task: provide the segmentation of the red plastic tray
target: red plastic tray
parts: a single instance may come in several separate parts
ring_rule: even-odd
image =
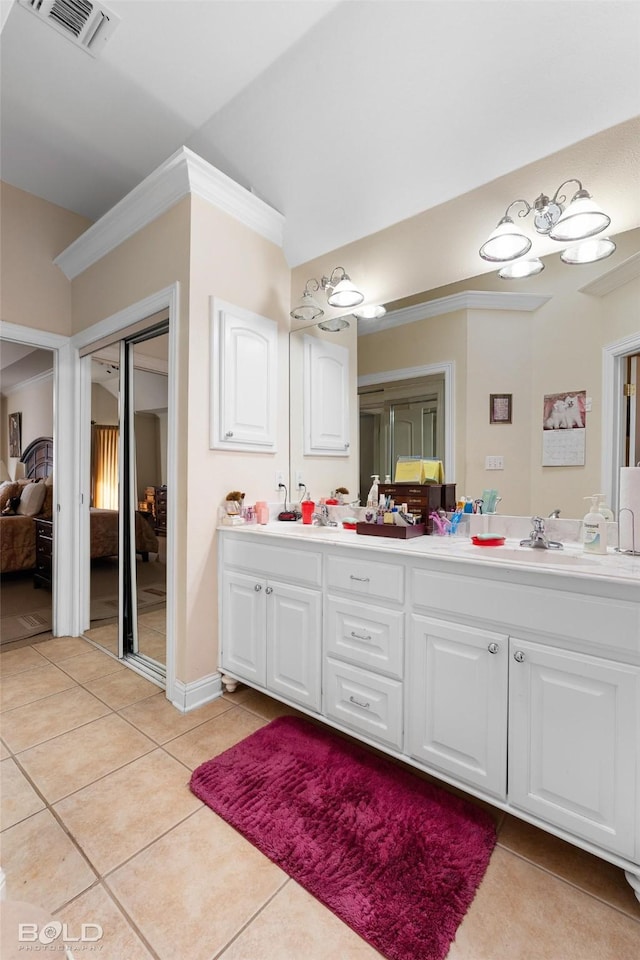
[[[489,538],[480,538],[477,536],[472,536],[471,539],[473,544],[481,547],[498,546],[503,545],[505,541],[505,537],[497,536]]]

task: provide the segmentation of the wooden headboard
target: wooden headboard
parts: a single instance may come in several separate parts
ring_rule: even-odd
[[[25,466],[25,476],[30,479],[39,479],[48,477],[52,473],[53,467],[53,439],[49,437],[40,437],[30,443],[22,454],[20,460]]]

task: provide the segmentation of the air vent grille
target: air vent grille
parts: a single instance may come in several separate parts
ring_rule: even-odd
[[[20,4],[28,9],[58,32],[93,56],[100,52],[120,21],[118,17],[102,5],[91,0],[20,0]]]

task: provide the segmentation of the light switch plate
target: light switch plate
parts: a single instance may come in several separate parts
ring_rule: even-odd
[[[504,470],[504,456],[492,455],[490,456],[486,456],[485,461],[485,470]]]

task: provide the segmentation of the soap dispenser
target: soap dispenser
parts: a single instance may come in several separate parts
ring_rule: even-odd
[[[372,506],[377,507],[378,503],[378,493],[379,475],[371,475],[373,482],[369,491],[367,499],[367,506]]]
[[[614,522],[615,518],[614,514],[610,507],[604,503],[605,498],[605,494],[598,494],[598,505],[597,507],[599,514],[600,512],[607,522]]]
[[[601,495],[598,494],[583,498],[586,500],[591,500],[591,507],[589,511],[583,519],[583,548],[585,553],[600,554],[606,554],[607,550],[607,522],[603,514],[599,512],[598,506],[599,500]]]

